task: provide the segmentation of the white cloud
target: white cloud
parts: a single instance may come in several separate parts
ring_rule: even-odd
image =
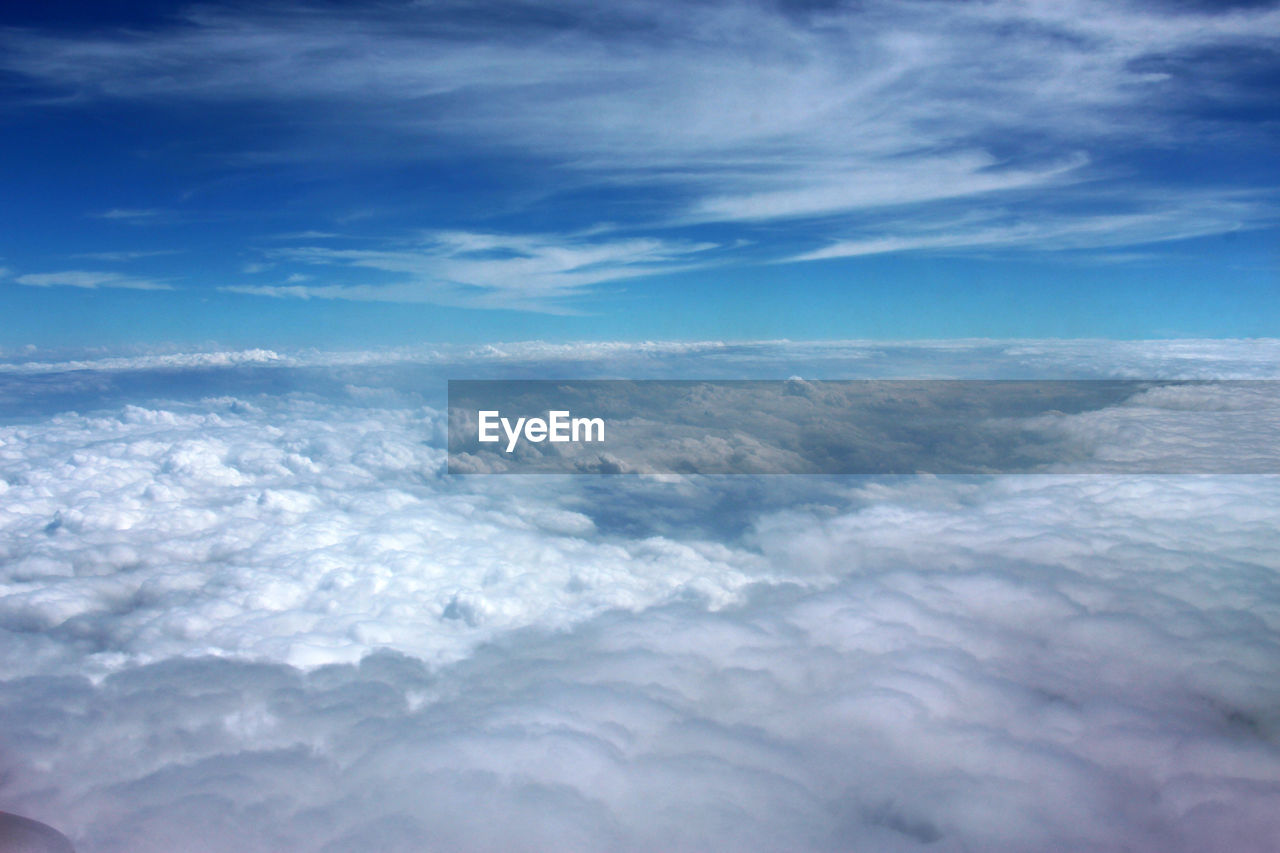
[[[1005,0],[975,4],[869,2],[805,6],[749,0],[676,5],[630,0],[609,7],[568,0],[477,18],[464,6],[432,11],[418,3],[354,11],[278,6],[268,11],[194,7],[180,23],[140,31],[50,32],[0,30],[0,66],[73,94],[63,106],[96,99],[253,105],[262,127],[251,152],[218,150],[227,159],[280,162],[420,160],[460,153],[502,163],[513,176],[497,207],[525,224],[554,205],[567,233],[431,232],[418,240],[316,245],[338,235],[320,230],[277,235],[303,244],[269,251],[242,269],[251,276],[284,262],[308,266],[273,283],[254,280],[226,285],[227,292],[286,298],[425,303],[569,313],[587,310],[579,300],[613,282],[724,263],[808,261],[900,252],[1076,252],[1164,242],[1271,226],[1276,219],[1273,193],[1193,179],[1175,182],[1138,156],[1157,147],[1190,155],[1240,143],[1250,131],[1223,117],[1259,96],[1254,85],[1226,76],[1206,56],[1274,50],[1280,10],[1262,5],[1222,9],[1077,0],[1062,4]],[[22,276],[26,284],[165,289],[150,278],[73,271]],[[152,224],[175,216],[162,208],[114,208],[93,215],[123,223]],[[614,230],[578,231],[601,203],[621,201]],[[728,231],[717,246],[671,236],[711,224]],[[321,215],[332,223],[367,217],[374,207]],[[101,260],[128,261],[131,253],[107,252]]]
[[[170,249],[163,250],[131,250],[83,253],[76,255],[77,257],[95,260],[118,262],[124,262],[179,253],[182,250]]]
[[[1086,215],[1041,212],[1033,215],[1015,215],[1007,210],[994,210],[979,214],[971,213],[958,217],[897,218],[876,223],[877,236],[842,241],[785,259],[786,263],[909,251],[960,251],[972,249],[999,249],[1072,251],[1148,244],[1221,234],[1267,225],[1266,205],[1239,197],[1228,200],[1189,199],[1138,199],[1132,209]]]
[[[1088,158],[1080,155],[1034,170],[1002,169],[991,155],[970,151],[945,157],[901,158],[893,167],[810,175],[802,186],[794,186],[797,175],[778,182],[785,187],[746,195],[708,198],[701,202],[692,216],[714,221],[731,219],[764,220],[830,214],[857,209],[917,203],[967,197],[1034,186],[1044,187],[1060,176],[1064,178],[1087,164]]]
[[[1275,375],[1277,341],[970,342],[924,345],[841,343],[503,345],[412,353],[147,355],[7,372],[0,389],[22,401],[0,430],[0,726],[6,733],[4,804],[71,834],[81,852],[147,851],[660,849],[1095,850],[1270,850],[1280,829],[1280,690],[1274,664],[1280,652],[1280,480],[1274,477],[736,478],[713,479],[451,478],[441,476],[441,422],[431,398],[451,371],[571,369],[785,373],[849,370],[959,373]],[[1215,397],[1212,390],[1158,393],[1142,403],[1177,443],[1199,413],[1255,401]],[[71,409],[57,405],[63,379],[92,379]],[[273,363],[278,381],[255,384]]]
[[[420,158],[424,138],[480,152],[533,157],[529,171],[557,189],[645,187],[671,220],[773,220],[802,216],[850,214],[887,205],[960,198],[984,205],[1015,191],[1032,210],[1038,196],[1075,181],[1114,181],[1115,175],[1085,165],[1110,151],[1214,139],[1213,119],[1186,120],[1185,106],[1206,91],[1216,103],[1249,96],[1197,66],[1194,76],[1169,73],[1207,52],[1274,48],[1280,15],[1274,7],[1246,5],[1220,10],[1081,0],[1058,4],[999,0],[980,4],[887,3],[808,7],[748,2],[690,4],[561,2],[484,19],[415,7],[361,13],[280,9],[256,14],[197,8],[183,25],[141,33],[45,34],[8,32],[6,67],[74,91],[81,97],[265,102],[277,108],[293,148],[274,157],[359,157],[365,149],[323,117],[360,115],[360,125],[380,132],[370,154]],[[306,113],[313,134],[299,142],[297,112]],[[134,220],[157,212],[119,210],[106,214]],[[1162,233],[1180,235],[1187,225],[1175,218]]]
[[[24,354],[24,360],[0,364],[0,373],[41,374],[86,371],[112,372],[209,367],[223,367],[258,364],[283,364],[296,365],[297,361],[265,349],[182,353],[162,353],[127,356],[112,356],[53,362],[32,360],[30,352]]]
[[[150,224],[169,215],[168,211],[152,208],[113,208],[93,215],[99,218],[111,220],[117,220],[132,224]]]
[[[461,494],[440,481],[443,452],[426,444],[438,441],[442,425],[432,409],[383,411],[284,401],[265,410],[248,401],[217,399],[175,409],[128,406],[116,414],[59,416],[44,424],[4,429],[0,454],[8,481],[0,540],[30,544],[10,553],[9,575],[31,581],[10,589],[1,608],[11,623],[29,624],[42,633],[60,625],[77,624],[115,636],[101,657],[73,658],[73,666],[105,667],[189,654],[241,655],[306,664],[353,660],[381,645],[413,650],[427,660],[453,659],[493,632],[529,624],[567,624],[606,607],[644,606],[689,585],[723,601],[747,580],[743,566],[722,568],[724,549],[648,542],[622,543],[594,539],[592,522],[580,513],[486,496]],[[55,667],[55,638],[46,653],[29,649],[4,661],[7,670]]]
[[[582,342],[512,341],[477,345],[441,344],[355,351],[277,351],[263,348],[182,352],[145,350],[129,355],[82,354],[78,357],[50,361],[50,354],[29,346],[0,362],[0,373],[41,375],[80,372],[119,374],[141,371],[211,367],[270,366],[289,368],[349,368],[414,365],[433,370],[437,380],[478,365],[487,369],[547,371],[584,378],[632,377],[639,378],[781,378],[784,372],[792,378],[1059,379],[1280,379],[1280,339],[1182,339],[1133,341],[1094,339],[972,339],[891,342],[866,340],[796,341],[592,341]]]
[[[430,232],[411,244],[375,249],[339,249],[311,246],[272,250],[270,257],[320,267],[344,267],[373,270],[399,278],[388,283],[301,285],[293,275],[286,285],[232,285],[221,288],[228,292],[281,297],[344,299],[362,301],[424,302],[555,311],[559,300],[601,283],[687,269],[702,262],[700,256],[718,247],[714,244],[647,239],[602,238],[598,235],[505,235],[457,231]]]
[[[1274,491],[1273,480],[1074,479],[873,485],[847,492],[833,514],[783,513],[759,519],[755,536],[765,555],[808,590],[759,589],[743,604],[715,611],[691,602],[595,616],[568,633],[512,634],[453,666],[433,671],[411,658],[372,657],[358,667],[301,672],[281,665],[181,660],[121,671],[95,686],[75,679],[36,678],[5,694],[4,713],[28,743],[21,800],[75,835],[82,850],[161,850],[180,834],[201,850],[333,849],[356,841],[375,849],[542,849],[571,840],[580,848],[883,849],[1197,849],[1229,832],[1235,849],[1265,851],[1276,828],[1275,687],[1268,677],[1276,645]],[[133,731],[147,731],[149,749],[131,743]]]
[[[162,282],[132,277],[112,272],[99,272],[79,270],[68,270],[57,272],[18,275],[14,279],[17,283],[34,287],[55,287],[64,286],[86,289],[109,288],[144,290],[173,290],[172,286]]]

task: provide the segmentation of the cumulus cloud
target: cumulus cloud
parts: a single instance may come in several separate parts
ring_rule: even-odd
[[[7,472],[5,540],[16,544],[7,554],[11,574],[29,585],[4,599],[10,623],[26,626],[51,654],[71,653],[76,666],[192,654],[241,654],[308,664],[354,659],[380,645],[406,646],[427,659],[453,658],[492,631],[610,607],[641,606],[705,577],[717,577],[704,591],[722,600],[745,581],[740,569],[716,570],[717,549],[594,541],[592,521],[578,512],[459,493],[440,481],[443,453],[426,442],[439,439],[440,422],[433,410],[344,410],[300,401],[282,410],[231,399],[206,401],[194,411],[127,407],[116,416],[60,416],[37,427],[15,427],[3,436]],[[40,647],[25,643],[7,663],[9,670],[56,665]],[[76,641],[95,637],[104,642],[101,659]],[[32,458],[46,460],[38,469],[23,466]],[[91,444],[99,450],[60,453]]]
[[[428,353],[276,354],[278,359],[95,363],[7,372],[0,442],[0,806],[61,828],[83,851],[668,849],[817,850],[1268,850],[1280,829],[1280,690],[1273,664],[1280,652],[1280,484],[1275,477],[1044,476],[964,478],[455,478],[444,476],[440,378],[465,365],[474,372],[587,365],[600,372],[715,368],[761,373],[848,369],[953,372],[1275,372],[1274,342],[869,344],[509,345]],[[1162,389],[1136,402],[1175,436],[1201,412],[1250,409],[1250,400]],[[80,382],[72,406],[62,382]]]
[[[1234,850],[1266,850],[1277,828],[1276,688],[1270,677],[1276,645],[1274,482],[1070,479],[975,485],[875,485],[846,493],[844,507],[824,518],[792,512],[762,518],[753,534],[764,556],[789,566],[790,585],[755,587],[742,603],[716,610],[691,602],[597,615],[568,631],[512,634],[441,670],[387,651],[351,664],[302,670],[275,663],[181,659],[123,670],[100,681],[42,676],[10,683],[3,695],[7,729],[33,745],[17,773],[21,805],[72,830],[84,850],[162,850],[181,838],[187,849],[481,849],[849,849],[1199,849],[1228,837]]]

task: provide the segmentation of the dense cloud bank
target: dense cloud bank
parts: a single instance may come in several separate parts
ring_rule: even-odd
[[[1269,477],[1046,476],[994,478],[452,478],[445,475],[440,394],[431,370],[294,365],[266,378],[233,358],[225,367],[15,371],[3,392],[14,413],[0,432],[0,808],[45,820],[91,851],[650,849],[1269,850],[1280,829],[1280,479]],[[1177,361],[1177,370],[1267,375],[1266,344],[1229,343]],[[939,371],[1013,371],[1013,354],[993,359],[981,345],[903,351]],[[1024,344],[1022,349],[1068,370],[1123,373],[1144,362],[1170,364],[1160,350],[1080,367],[1068,345]],[[593,363],[599,374],[625,373],[637,358],[674,373],[689,356],[622,349]],[[1171,447],[1187,414],[1231,401],[1192,399],[1166,408]],[[806,346],[776,345],[777,370],[812,357]]]

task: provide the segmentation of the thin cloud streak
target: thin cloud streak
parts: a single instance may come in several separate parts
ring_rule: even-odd
[[[839,241],[822,248],[785,258],[781,262],[802,262],[900,252],[999,249],[1021,251],[1071,251],[1151,244],[1227,233],[1268,226],[1275,217],[1264,205],[1248,200],[1220,201],[1209,200],[1185,205],[1176,199],[1163,205],[1152,202],[1135,211],[1088,215],[1045,214],[1034,217],[1019,216],[1007,210],[942,219],[902,219],[881,223],[878,235]],[[1125,261],[1123,254],[1112,260]]]
[[[183,250],[175,249],[163,249],[161,250],[130,250],[95,252],[80,253],[74,257],[92,260],[115,262],[126,262],[148,258],[165,256],[179,253]]]
[[[131,224],[151,224],[170,215],[169,211],[157,209],[136,209],[114,208],[93,215],[101,219],[122,221]]]
[[[891,167],[811,175],[805,185],[797,187],[780,182],[785,188],[737,196],[712,197],[700,202],[691,219],[695,221],[755,220],[760,221],[839,213],[845,211],[981,196],[1002,191],[1041,187],[1052,183],[1072,180],[1069,176],[1087,166],[1089,158],[1081,153],[1037,169],[1002,169],[997,161],[987,153],[971,151],[945,157],[905,159]]]
[[[68,270],[59,272],[28,274],[20,275],[14,278],[14,282],[31,287],[71,287],[85,289],[109,288],[153,291],[174,290],[170,284],[150,280],[135,278],[112,272],[100,272],[80,270]]]
[[[564,311],[556,302],[581,293],[596,284],[680,270],[707,263],[701,257],[720,247],[712,243],[685,243],[647,238],[602,240],[590,235],[563,239],[548,235],[505,235],[458,231],[431,232],[412,244],[376,249],[337,249],[315,245],[268,250],[268,258],[307,266],[371,270],[401,278],[386,284],[302,285],[290,282],[283,285],[231,285],[221,288],[227,292],[283,297],[402,302],[440,302],[476,306],[509,307],[515,305],[541,311]]]

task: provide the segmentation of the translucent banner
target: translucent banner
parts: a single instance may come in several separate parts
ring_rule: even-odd
[[[455,474],[546,473],[571,474],[819,474],[1176,473],[1280,473],[1280,380],[1149,380],[1007,381],[947,380],[790,380],[771,381],[453,380],[449,382],[449,472]]]

